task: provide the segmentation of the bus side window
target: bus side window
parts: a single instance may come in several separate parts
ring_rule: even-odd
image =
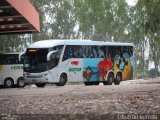
[[[84,48],[83,46],[77,46],[76,49],[77,54],[77,58],[81,58],[85,57]]]
[[[65,49],[64,56],[63,54],[63,59],[62,60],[64,61],[71,58],[77,58],[78,56],[77,50],[78,48],[77,49],[78,46],[71,45],[67,45]]]
[[[62,61],[64,61],[68,59],[68,46],[66,46],[63,57]]]
[[[3,54],[0,54],[0,59],[1,57],[0,62],[0,64],[4,64],[4,60],[5,62],[4,58],[5,59]]]

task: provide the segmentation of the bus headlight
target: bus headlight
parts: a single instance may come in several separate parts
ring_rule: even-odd
[[[23,77],[31,76],[30,75],[30,73],[23,73]]]
[[[40,76],[44,77],[48,75],[47,73],[43,74]]]

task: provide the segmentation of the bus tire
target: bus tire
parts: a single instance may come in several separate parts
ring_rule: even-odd
[[[11,78],[6,78],[4,82],[4,86],[7,88],[12,88],[14,84],[13,79]]]
[[[67,75],[65,74],[61,74],[59,79],[59,83],[56,83],[57,86],[64,86],[67,82]]]
[[[103,84],[106,85],[112,85],[114,81],[114,74],[113,73],[109,73],[107,77],[107,81],[103,81]]]
[[[114,81],[114,83],[115,85],[119,85],[122,80],[122,75],[119,71],[119,74],[118,72]]]
[[[41,88],[45,86],[47,84],[45,83],[37,83],[35,84],[37,87],[41,87]]]
[[[19,77],[17,81],[17,85],[20,89],[21,88],[25,87],[24,79],[25,78],[21,77],[20,78]]]

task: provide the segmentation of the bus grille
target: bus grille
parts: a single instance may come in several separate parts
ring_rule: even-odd
[[[41,76],[27,76],[27,78],[41,78]]]

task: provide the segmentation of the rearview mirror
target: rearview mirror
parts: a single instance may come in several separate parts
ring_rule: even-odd
[[[18,59],[20,63],[22,56],[22,55],[26,54],[24,53],[26,52],[23,52],[19,54]]]
[[[50,51],[47,55],[47,61],[50,61],[51,57],[51,55],[59,51],[57,50],[53,50],[55,51]]]

